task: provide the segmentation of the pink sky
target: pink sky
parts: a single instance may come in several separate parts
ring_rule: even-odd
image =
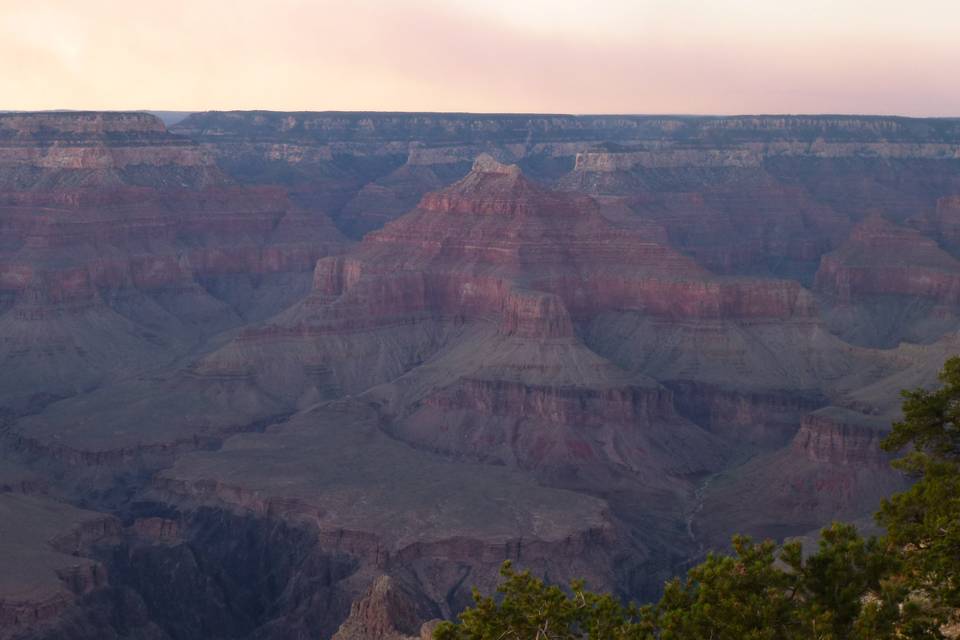
[[[535,0],[269,0],[175,0],[150,4],[125,0],[0,0],[0,109],[136,109],[415,110],[501,112],[620,113],[868,113],[960,116],[960,3],[956,0],[803,0],[593,0],[589,1]]]

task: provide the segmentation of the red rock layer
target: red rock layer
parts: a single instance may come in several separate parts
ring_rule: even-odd
[[[699,429],[675,414],[672,393],[662,387],[540,384],[503,379],[465,377],[426,398],[415,411],[392,428],[403,439],[431,449],[538,470],[548,475],[571,470],[606,473],[615,467],[642,475],[663,472],[693,473],[715,465],[720,455],[717,443]],[[664,478],[649,478],[652,486]]]
[[[501,321],[501,330],[503,334],[522,337],[559,338],[573,336],[573,327],[568,313],[561,299],[557,295],[512,290],[505,303]]]
[[[108,193],[70,192],[29,198],[31,204],[25,206],[23,194],[15,196],[19,204],[4,213],[5,224],[0,233],[3,243],[12,249],[0,253],[0,289],[11,291],[42,291],[51,303],[92,297],[97,289],[132,287],[147,290],[182,285],[201,278],[240,273],[253,274],[309,271],[318,258],[338,248],[343,239],[323,216],[312,216],[294,207],[280,188],[258,188],[219,188],[215,190],[164,192],[151,189],[115,190]],[[56,210],[37,203],[57,200]]]
[[[801,427],[789,445],[775,452],[759,455],[740,467],[731,470],[728,477],[709,492],[700,518],[712,544],[724,544],[736,531],[755,536],[780,537],[796,532],[816,530],[831,520],[868,519],[883,499],[909,485],[903,474],[890,467],[889,458],[878,446],[886,431],[882,419],[835,408],[827,408],[804,417]]]
[[[802,419],[808,412],[822,406],[824,399],[817,394],[805,393],[799,390],[769,390],[757,391],[726,389],[714,385],[685,381],[676,381],[667,383],[676,396],[676,404],[685,416],[710,431],[739,443],[747,442],[769,446],[782,446],[795,434]]]
[[[293,204],[284,188],[236,186],[219,170],[212,157],[189,139],[168,133],[159,118],[143,113],[79,113],[0,114],[0,290],[28,293],[28,302],[54,304],[95,298],[97,289],[135,288],[145,290],[182,287],[200,279],[240,273],[252,275],[310,270],[318,258],[338,248],[344,240],[324,214],[306,212]]]
[[[692,260],[664,244],[660,233],[620,229],[601,216],[599,205],[589,198],[547,190],[524,177],[517,167],[503,166],[487,156],[481,156],[468,176],[450,188],[424,196],[418,209],[366,237],[357,249],[344,258],[320,261],[314,275],[315,293],[304,307],[318,309],[340,295],[339,307],[354,306],[363,299],[375,305],[357,316],[362,323],[415,310],[447,317],[501,317],[505,332],[521,331],[528,335],[557,336],[570,334],[567,311],[574,320],[610,310],[634,310],[661,318],[694,318],[771,319],[814,315],[812,300],[797,282],[713,278]],[[396,291],[381,291],[386,286]]]
[[[880,448],[880,443],[887,433],[874,425],[856,424],[821,413],[814,413],[804,417],[799,431],[793,440],[791,447],[795,453],[815,462],[827,463],[862,468],[888,469],[892,457]]]
[[[100,112],[50,112],[46,113],[0,114],[0,190],[24,190],[41,191],[77,187],[113,187],[125,185],[143,185],[198,188],[224,183],[226,178],[216,165],[211,155],[189,139],[169,133],[157,117],[144,113]]]
[[[834,295],[842,301],[848,302],[865,295],[900,295],[930,298],[942,303],[953,304],[960,303],[960,262],[941,249],[935,241],[914,230],[898,226],[878,216],[873,216],[858,225],[841,248],[823,257],[815,281],[816,288]]]
[[[430,638],[429,631],[430,627],[426,627],[421,635],[422,622],[431,616],[430,608],[422,600],[387,575],[378,576],[364,595],[352,603],[350,613],[331,640],[416,640],[420,638]]]
[[[595,388],[531,385],[504,380],[462,379],[457,386],[428,399],[426,405],[446,411],[458,410],[496,416],[514,415],[536,420],[543,420],[560,425],[575,426],[587,429],[609,423],[645,423],[665,419],[675,419],[671,393],[663,388],[622,387],[601,389]]]

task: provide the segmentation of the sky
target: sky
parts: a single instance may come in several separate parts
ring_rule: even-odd
[[[866,113],[960,117],[960,0],[285,0],[166,0],[154,4],[132,0],[0,0],[0,109],[114,109],[195,110],[222,109],[721,114],[760,113]]]

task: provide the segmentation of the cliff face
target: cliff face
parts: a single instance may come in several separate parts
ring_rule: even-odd
[[[168,133],[156,117],[138,113],[0,114],[0,297],[3,301],[0,336],[8,347],[0,357],[6,373],[0,403],[12,413],[22,413],[43,397],[61,398],[101,384],[105,379],[157,365],[204,336],[237,324],[245,317],[265,316],[296,295],[297,290],[271,292],[272,281],[298,276],[304,285],[317,259],[342,247],[343,238],[324,215],[294,206],[283,187],[247,187],[235,184],[218,168],[212,156],[188,139]]]
[[[109,516],[76,509],[44,497],[7,494],[0,494],[0,513],[5,524],[0,546],[0,560],[5,568],[0,581],[0,637],[8,638],[42,626],[58,617],[84,595],[106,584],[106,571],[100,563],[78,555],[89,550],[91,545],[119,532],[119,522]]]
[[[789,446],[777,452],[756,458],[714,483],[699,518],[704,537],[718,543],[735,531],[749,530],[758,535],[780,535],[787,530],[814,530],[828,513],[845,520],[856,519],[858,513],[875,511],[881,499],[906,487],[909,481],[889,466],[891,457],[880,449],[880,442],[888,431],[888,422],[883,418],[836,407],[829,407],[811,413],[803,418],[801,425]]]
[[[504,558],[560,582],[583,575],[591,586],[642,599],[655,597],[663,582],[734,531],[779,537],[803,533],[836,518],[859,518],[901,483],[875,445],[896,412],[898,389],[932,382],[960,327],[955,230],[960,134],[957,121],[859,117],[613,117],[235,112],[195,114],[169,131],[148,114],[0,114],[0,493],[0,506],[33,499],[50,518],[9,511],[31,571],[7,573],[15,598],[0,595],[0,620],[20,635],[54,639],[240,637],[429,638],[431,618],[450,618],[470,603],[469,586],[492,589]]]
[[[828,323],[833,331],[850,341],[877,346],[891,347],[901,342],[932,342],[956,326],[960,299],[960,262],[948,251],[949,241],[941,232],[927,228],[928,236],[922,231],[932,219],[923,217],[906,221],[915,228],[899,225],[879,216],[872,216],[855,227],[846,241],[836,250],[823,256],[815,278],[815,289],[822,294]]]
[[[481,156],[468,176],[447,189],[425,195],[415,211],[365,238],[358,251],[342,262],[327,262],[316,274],[324,295],[351,293],[385,272],[424,272],[432,309],[450,313],[498,314],[505,306],[514,311],[518,294],[504,294],[521,285],[556,297],[539,304],[542,311],[561,302],[575,318],[609,309],[635,309],[646,314],[674,317],[756,318],[806,316],[812,314],[812,302],[796,283],[759,280],[713,279],[704,269],[660,240],[659,234],[617,228],[602,216],[596,201],[544,189],[524,176],[518,167],[502,165],[488,156]]]
[[[950,195],[938,199],[935,210],[924,215],[916,216],[907,221],[911,225],[923,233],[932,237],[954,254],[960,246],[960,195]]]
[[[930,298],[942,303],[955,304],[960,300],[960,262],[939,247],[935,241],[915,231],[895,225],[879,217],[872,217],[857,226],[841,248],[823,258],[816,277],[816,287],[835,295],[844,302],[850,302],[860,297],[872,294],[908,296]]]
[[[38,190],[133,185],[200,188],[224,182],[225,177],[212,161],[211,156],[186,138],[170,135],[159,119],[146,113],[53,112],[22,114],[0,114],[0,190]]]
[[[413,596],[394,580],[388,576],[377,577],[365,595],[352,604],[350,614],[346,621],[342,624],[332,640],[428,640],[432,637],[429,626],[423,622],[431,613],[428,607],[418,604]]]
[[[393,141],[407,140],[436,142],[465,140],[523,142],[533,134],[536,141],[549,140],[603,139],[608,141],[652,139],[705,140],[719,144],[726,141],[794,139],[811,142],[822,139],[852,142],[884,140],[956,143],[960,137],[960,125],[956,119],[917,120],[907,118],[859,116],[745,116],[723,117],[508,115],[492,115],[424,113],[303,112],[295,113],[235,111],[196,113],[179,123],[174,130],[193,136],[220,136],[242,140],[279,139],[309,139],[322,142],[360,140]]]
[[[569,468],[604,474],[617,467],[654,478],[654,468],[688,472],[712,468],[723,456],[712,437],[675,414],[669,392],[602,359],[577,338],[579,328],[606,314],[633,314],[672,327],[711,321],[733,331],[783,322],[817,328],[816,309],[808,292],[794,281],[716,277],[665,243],[661,233],[618,228],[602,215],[594,200],[547,189],[526,178],[520,169],[481,155],[466,178],[441,191],[424,196],[416,210],[368,236],[352,252],[318,261],[312,294],[262,327],[245,332],[239,340],[206,358],[198,371],[219,375],[250,370],[262,386],[302,366],[279,352],[297,343],[300,353],[313,353],[343,390],[371,388],[402,372],[417,392],[409,398],[403,388],[388,392],[391,413],[401,419],[388,427],[392,434],[419,445],[480,459],[499,460],[550,476]],[[333,353],[346,353],[345,344],[371,344],[372,366],[355,379],[352,363],[338,360]],[[464,355],[483,343],[488,356],[467,361]],[[410,353],[432,363],[422,374]],[[495,339],[481,329],[455,329],[462,326],[492,328]],[[568,375],[573,365],[583,374]],[[303,389],[300,377],[291,388]]]
[[[893,456],[884,453],[879,445],[886,433],[874,425],[845,422],[840,418],[821,413],[814,413],[804,418],[792,444],[794,451],[805,456],[812,461],[840,465],[846,465],[852,468],[875,468],[883,470],[888,469]]]
[[[720,252],[718,237],[705,238],[713,248],[701,247],[702,259],[727,271],[768,268],[767,260],[782,256],[777,247],[763,248],[770,240],[790,244],[806,275],[812,275],[819,254],[830,249],[852,209],[865,213],[882,202],[894,206],[905,216],[916,214],[917,205],[932,206],[940,183],[957,185],[954,168],[960,137],[956,121],[869,117],[794,117],[530,116],[442,114],[212,112],[192,115],[174,129],[203,143],[238,180],[263,182],[283,180],[306,202],[322,203],[343,229],[356,238],[413,208],[421,195],[463,177],[476,155],[488,151],[503,161],[517,163],[529,174],[597,195],[654,196],[655,201],[697,192],[721,200],[744,199],[721,213],[740,232],[725,236],[724,243],[742,243],[754,220],[762,223],[750,239],[762,246],[749,255]],[[811,220],[800,225],[783,211],[776,221],[753,215],[756,205],[775,208],[785,189],[797,191],[797,182],[803,184],[796,198]],[[644,217],[664,205],[638,210]],[[679,229],[674,241],[686,245]]]
[[[613,553],[625,544],[601,500],[580,494],[544,487],[517,471],[462,461],[452,461],[412,448],[380,432],[380,413],[366,400],[349,400],[322,405],[268,431],[230,439],[221,452],[203,452],[186,456],[157,478],[154,493],[168,505],[207,505],[314,532],[317,548],[335,557],[349,557],[350,570],[339,587],[360,598],[376,575],[407,576],[416,590],[402,589],[415,604],[384,620],[361,601],[355,605],[353,615],[334,618],[346,635],[352,627],[374,624],[385,634],[393,624],[397,632],[410,636],[429,618],[449,615],[469,601],[469,585],[493,586],[500,563],[505,557],[563,578],[581,572],[597,584],[611,584],[614,579]]]
[[[457,382],[431,395],[410,415],[398,423],[392,432],[419,445],[481,460],[517,466],[549,477],[576,472],[586,475],[606,475],[612,471],[635,474],[655,486],[663,482],[653,477],[657,471],[679,474],[714,468],[722,458],[722,445],[676,415],[671,394],[666,389],[635,386],[605,388],[538,384],[506,380],[463,378]],[[683,444],[691,448],[682,452]]]

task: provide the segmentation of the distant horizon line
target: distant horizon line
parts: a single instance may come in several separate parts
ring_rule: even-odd
[[[25,113],[139,113],[157,114],[161,113],[191,115],[201,113],[275,113],[298,114],[359,114],[408,115],[415,114],[464,116],[550,116],[573,117],[632,117],[649,118],[662,117],[685,118],[734,118],[757,117],[810,117],[889,118],[919,120],[960,120],[960,115],[907,115],[892,113],[820,112],[755,112],[718,113],[642,112],[585,112],[581,113],[532,111],[459,111],[349,109],[251,109],[247,108],[227,109],[164,109],[142,108],[119,109],[51,108],[49,109],[0,109],[0,114]]]

